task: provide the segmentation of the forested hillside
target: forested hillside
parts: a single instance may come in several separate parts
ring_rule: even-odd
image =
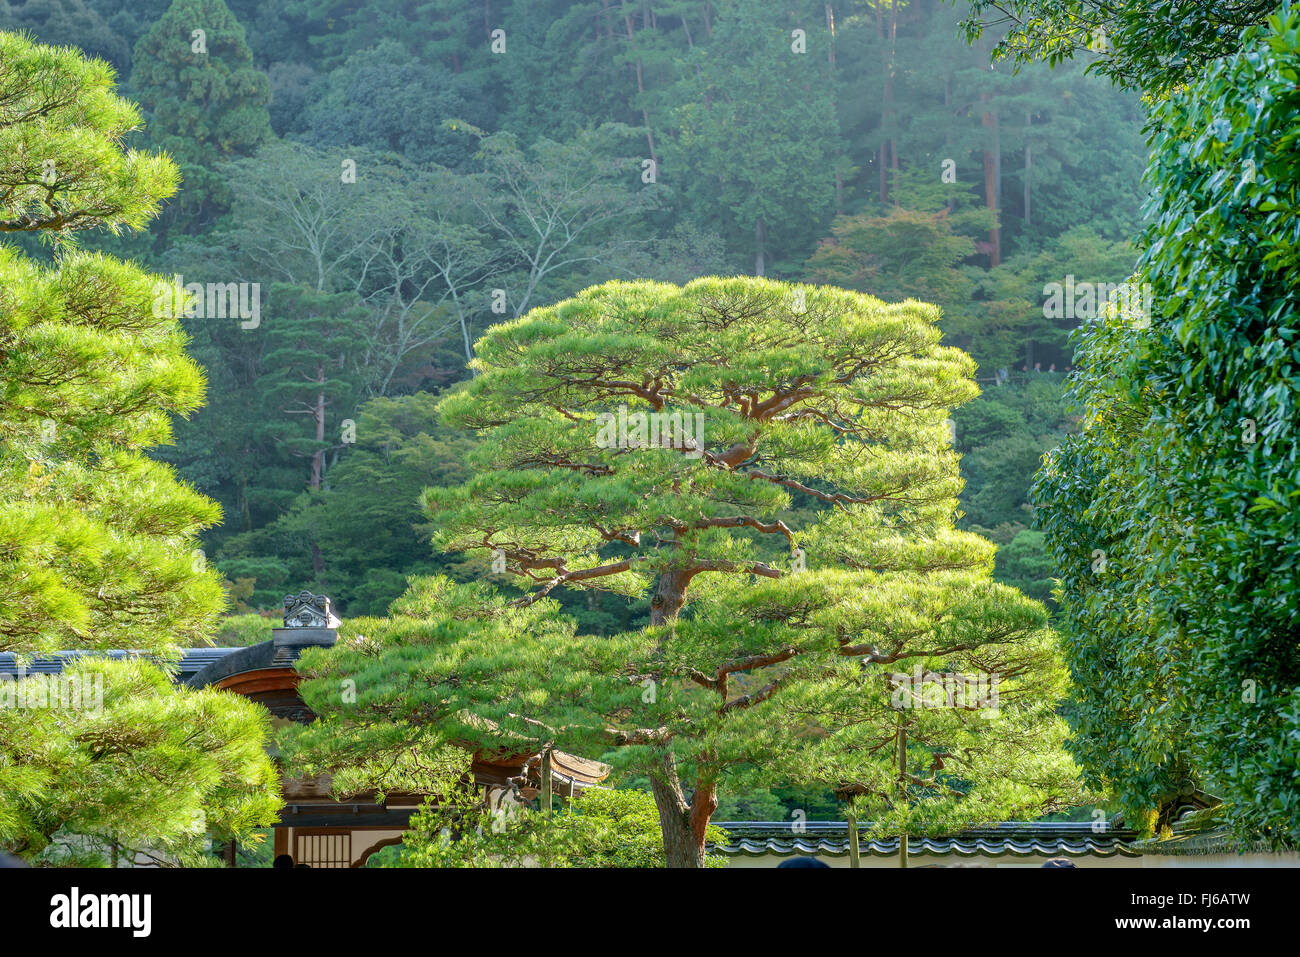
[[[465,481],[468,438],[435,420],[437,393],[470,374],[471,343],[488,327],[612,278],[684,281],[705,274],[755,274],[939,304],[946,341],[974,355],[984,395],[958,412],[952,427],[965,479],[962,522],[999,542],[999,578],[1045,600],[1051,588],[1041,533],[1029,530],[1028,487],[1042,455],[1073,428],[1061,381],[1072,360],[1066,336],[1094,308],[1045,309],[1046,287],[1122,283],[1133,270],[1145,156],[1141,102],[1075,63],[989,68],[993,35],[969,46],[957,27],[964,12],[934,0],[909,3],[739,0],[333,0],[0,0],[0,30],[28,30],[45,43],[74,44],[115,66],[124,95],[142,104],[146,125],[132,146],[167,150],[181,169],[182,186],[149,232],[83,240],[209,294],[183,321],[208,380],[208,405],[176,426],[176,444],[160,452],[194,487],[221,503],[225,520],[204,534],[205,557],[225,575],[235,611],[274,610],[287,589],[330,593],[345,616],[382,613],[414,573],[482,574],[489,568],[433,552],[421,490]],[[643,621],[647,606],[590,593],[563,599],[587,630],[615,631]],[[250,641],[258,623],[240,618],[227,627],[227,641]]]

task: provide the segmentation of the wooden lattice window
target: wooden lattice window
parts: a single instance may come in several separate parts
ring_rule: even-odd
[[[314,868],[348,868],[352,865],[351,833],[318,829],[308,830],[296,829],[294,833],[295,847],[294,860],[296,864],[307,864]]]

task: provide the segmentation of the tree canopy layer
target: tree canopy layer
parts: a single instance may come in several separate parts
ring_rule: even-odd
[[[225,202],[224,184],[215,171],[216,163],[250,153],[270,136],[270,82],[264,73],[254,67],[243,27],[223,0],[176,0],[135,45],[130,85],[149,114],[152,142],[175,158],[185,174],[185,187],[169,217],[184,216],[190,229],[208,218],[214,200],[218,206]]]
[[[854,289],[892,301],[913,297],[937,304],[947,341],[975,357],[981,380],[1020,388],[1069,366],[1068,320],[1042,314],[1044,283],[1120,281],[1132,270],[1142,156],[1140,100],[1082,72],[1084,63],[989,70],[991,35],[971,47],[958,33],[962,12],[941,0],[799,0],[779,5],[748,0],[424,0],[416,9],[404,0],[0,0],[0,24],[33,29],[43,42],[75,42],[120,66],[149,123],[128,142],[169,152],[186,180],[146,235],[83,237],[82,244],[194,282],[288,284],[357,297],[363,314],[337,325],[333,354],[349,387],[315,413],[286,417],[276,326],[293,318],[271,312],[253,329],[194,315],[181,320],[209,380],[207,406],[176,425],[176,444],[151,453],[222,505],[229,520],[202,533],[204,548],[227,578],[254,578],[252,602],[269,613],[282,583],[331,593],[344,616],[379,611],[401,592],[406,575],[468,568],[423,553],[395,563],[380,542],[364,553],[301,517],[330,497],[343,514],[363,507],[332,473],[365,446],[337,441],[346,421],[362,423],[367,402],[442,389],[467,375],[473,342],[485,328],[613,278],[685,282],[702,275],[751,272]],[[965,527],[987,526],[1001,543],[1026,532],[1026,475],[1071,425],[1051,390],[1031,384],[1034,401],[974,400],[1015,410],[985,447],[970,448],[962,432]],[[610,631],[646,616],[647,604],[591,593],[561,601],[588,628]],[[1014,579],[1050,591],[1038,540],[1025,535]],[[423,522],[414,499],[405,499],[406,527]],[[308,470],[300,452],[327,449]]]
[[[768,559],[802,546],[844,553],[857,567],[870,568],[882,542],[901,541],[899,528],[920,526],[942,536],[957,493],[956,457],[946,445],[948,409],[975,397],[971,360],[960,351],[938,345],[937,310],[915,301],[892,305],[844,290],[760,281],[701,279],[682,287],[649,283],[609,283],[490,331],[476,345],[475,378],[440,406],[449,423],[484,435],[472,461],[481,474],[461,489],[432,490],[425,499],[439,521],[438,545],[451,551],[477,547],[501,551],[512,569],[536,581],[538,598],[561,584],[636,592],[656,580],[652,624],[676,615],[692,577],[710,571],[779,577]],[[779,519],[796,494],[834,510],[838,522],[881,529],[870,541],[856,542],[815,527],[796,531]],[[958,566],[980,563],[969,537],[954,536]],[[607,563],[596,552],[616,544],[628,554]],[[737,532],[748,529],[780,546],[762,547]],[[897,546],[923,560],[924,545]]]

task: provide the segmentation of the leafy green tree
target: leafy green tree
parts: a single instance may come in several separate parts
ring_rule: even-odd
[[[158,20],[170,5],[173,0],[132,0],[128,3],[118,0],[86,0],[87,5],[98,12],[114,33],[123,38],[127,45],[127,60],[123,65],[122,73],[129,75],[129,61],[130,53],[138,39]]]
[[[349,0],[246,0],[235,0],[235,9],[251,14],[274,3],[277,21],[295,28],[293,56],[301,62],[312,59],[328,72],[340,67],[351,55],[372,48],[385,41],[399,41],[408,52],[428,62],[438,62],[457,73],[472,72],[474,64],[488,60],[486,14],[501,9],[501,0],[485,6],[477,0],[421,0],[418,8],[412,8],[408,0],[369,0],[364,4]],[[419,29],[412,29],[417,16]]]
[[[473,77],[456,73],[441,65],[424,63],[409,55],[397,40],[386,40],[372,49],[357,52],[324,79],[324,93],[311,104],[307,117],[307,141],[321,147],[365,147],[398,153],[429,163],[468,171],[474,151],[473,137],[466,126],[452,127],[448,120],[462,119],[473,125],[492,129],[496,124],[495,110]]]
[[[642,166],[626,152],[632,129],[619,124],[604,124],[562,143],[543,137],[524,149],[512,133],[482,135],[477,156],[482,166],[478,190],[472,195],[484,221],[511,258],[510,271],[503,271],[502,288],[512,315],[518,318],[540,298],[555,298],[580,286],[574,278],[588,276],[631,247],[651,241],[635,227],[662,202],[662,186],[642,184]]]
[[[1300,62],[1300,13],[1287,4],[1262,28],[1244,33],[1241,52],[1202,67],[1199,78],[1158,106],[1153,117],[1147,219],[1139,277],[1151,284],[1155,307],[1150,318],[1118,310],[1083,334],[1073,389],[1083,413],[1083,426],[1045,462],[1034,491],[1047,543],[1061,580],[1062,620],[1076,692],[1074,749],[1092,783],[1112,789],[1132,817],[1159,826],[1178,792],[1197,786],[1226,798],[1225,815],[1243,836],[1295,844],[1300,834],[1295,740],[1300,730],[1300,654],[1294,638],[1298,596],[1293,586],[1300,549],[1297,472],[1296,283],[1300,228],[1295,205],[1294,116],[1300,104],[1294,78]]]
[[[277,625],[276,621],[272,618],[254,614],[239,614],[226,617],[222,622],[214,643],[220,647],[246,647],[273,639],[272,631]]]
[[[0,740],[0,846],[38,864],[101,865],[115,860],[202,865],[205,837],[238,838],[274,822],[280,805],[275,768],[264,747],[271,727],[267,711],[247,699],[223,691],[182,689],[160,668],[140,660],[114,661],[86,657],[68,665],[60,676],[33,675],[0,685]]]
[[[356,292],[367,305],[369,394],[387,394],[410,369],[414,357],[427,357],[429,347],[459,331],[467,363],[473,326],[491,313],[485,280],[514,266],[493,238],[481,207],[488,199],[475,176],[436,166],[427,168],[364,148],[327,150],[279,141],[221,169],[229,179],[235,207],[209,239],[185,243],[185,257],[209,263],[233,258],[230,269],[250,278],[267,274],[323,292]],[[566,247],[557,232],[543,237],[544,255]],[[559,207],[527,206],[528,214],[557,216]],[[544,274],[573,264],[547,261],[538,271]],[[568,223],[574,234],[583,232],[584,224]]]
[[[327,409],[326,444],[339,445],[338,424],[369,396],[439,388],[463,376],[475,327],[493,317],[485,284],[506,261],[471,201],[477,186],[469,176],[442,169],[428,170],[365,150],[329,152],[293,143],[275,143],[223,168],[236,203],[210,235],[179,242],[165,260],[170,271],[190,275],[217,275],[250,282],[276,281],[348,298],[348,320],[318,316],[345,348],[347,368],[331,366],[329,377],[349,386],[351,399]],[[286,418],[271,387],[303,385],[268,360],[271,352],[287,344],[284,334],[303,317],[275,317],[275,295],[264,285],[267,314],[258,330],[241,329],[239,322],[185,321],[213,387],[213,402],[179,430],[177,450],[169,457],[191,481],[222,502],[232,520],[207,539],[214,554],[222,551],[225,538],[265,528],[292,510],[302,488],[302,465],[284,442]],[[246,567],[239,574],[259,576],[258,592],[275,587],[270,555],[261,575]],[[355,570],[335,573],[331,594],[341,601]],[[389,601],[403,588],[404,574],[398,573],[392,586],[375,593],[375,601]],[[344,159],[356,162],[356,182],[344,182]],[[345,457],[343,448],[330,448],[324,466]],[[302,364],[291,348],[285,356],[294,369]],[[306,343],[314,354],[324,342]],[[249,407],[265,414],[250,418]]]
[[[270,92],[268,77],[254,66],[243,28],[223,0],[174,0],[168,10],[135,45],[130,87],[150,116],[151,142],[175,158],[187,182],[178,215],[202,223],[210,218],[213,206],[226,202],[216,164],[251,153],[271,136],[268,107]]]
[[[946,311],[946,328],[956,344],[973,352],[986,374],[1002,368],[1020,371],[1050,371],[1053,364],[1061,371],[1069,360],[1069,332],[1091,316],[1054,316],[1047,307],[1049,284],[1064,285],[1068,280],[1095,286],[1099,283],[1119,285],[1131,274],[1137,251],[1127,242],[1109,241],[1089,226],[1074,227],[1029,251],[1009,256],[1000,266],[974,275],[974,290],[969,301],[953,303]]]
[[[185,245],[207,256],[209,244],[224,247],[242,257],[231,264],[240,276],[263,276],[278,281],[308,286],[318,292],[334,293],[357,290],[357,268],[388,217],[398,185],[392,167],[370,151],[327,151],[292,142],[276,141],[263,146],[252,156],[233,160],[219,171],[228,182],[234,206],[207,241],[187,240]],[[346,159],[356,162],[356,182],[344,182]]]
[[[1026,478],[1038,469],[1046,453],[1061,443],[1076,425],[1065,397],[1064,375],[1029,375],[1024,382],[1017,377],[1003,384],[987,386],[980,398],[956,411],[953,416],[956,447],[962,454],[961,468],[965,486],[962,497],[962,526],[999,544],[993,578],[1050,605],[1054,571],[1041,533],[1027,528],[1033,521]]]
[[[0,251],[0,542],[0,648],[27,652],[72,647],[127,647],[157,651],[204,641],[224,603],[218,580],[196,552],[198,532],[219,520],[218,507],[178,480],[170,468],[146,458],[145,450],[170,440],[172,415],[192,412],[203,400],[203,373],[184,353],[185,339],[176,321],[153,310],[155,277],[108,257],[76,250],[66,239],[77,230],[141,228],[176,187],[176,169],[166,158],[120,149],[121,137],[141,123],[137,108],[112,93],[112,68],[68,50],[39,46],[13,34],[0,34],[0,234],[55,236],[53,264],[40,266],[6,243]]]
[[[978,203],[976,196],[956,184],[945,185],[927,171],[918,168],[900,171],[891,178],[894,204],[878,215],[873,209],[854,215],[837,216],[831,226],[831,236],[821,242],[804,267],[809,279],[847,287],[889,300],[916,298],[940,306],[950,335],[954,316],[965,316],[975,293],[978,272],[963,265],[977,255],[977,241],[994,225],[995,215]]]
[[[1045,537],[1042,532],[1027,528],[1019,529],[1007,544],[999,549],[995,571],[995,578],[1050,606],[1054,606],[1052,595],[1054,571],[1046,550]]]
[[[950,408],[973,397],[970,359],[937,343],[936,310],[914,301],[896,305],[828,287],[796,287],[764,280],[704,279],[682,286],[609,283],[490,331],[477,345],[477,377],[439,406],[450,423],[481,432],[467,484],[427,492],[440,546],[450,551],[483,549],[530,590],[512,603],[484,588],[423,580],[392,607],[392,620],[350,623],[366,641],[304,660],[307,699],[327,717],[317,742],[328,756],[331,738],[383,749],[450,744],[468,749],[561,747],[581,754],[610,750],[624,772],[651,777],[668,863],[699,867],[719,788],[736,772],[755,785],[754,768],[782,783],[844,784],[869,799],[900,828],[952,823],[966,797],[977,819],[1028,803],[1049,807],[1064,799],[1069,773],[1059,749],[1051,762],[1050,688],[1057,679],[1042,607],[989,580],[992,546],[951,526],[958,481],[944,421]],[[948,720],[891,707],[890,677],[911,668],[957,672],[982,666],[1001,672],[1014,707],[979,718],[979,704]],[[609,637],[581,636],[547,596],[563,586],[650,596],[650,628]],[[602,413],[690,416],[693,433],[613,436]],[[949,754],[949,779],[923,787],[902,781],[917,760],[931,767],[946,735],[968,751]],[[1015,744],[1039,718],[1047,722],[1034,737],[1036,785],[1015,771]],[[916,732],[902,759],[867,744],[901,726]],[[362,690],[355,705],[336,701],[337,681],[347,676]],[[797,495],[812,519],[798,523]]]
[[[1008,59],[1017,64],[1042,60],[1054,64],[1091,53],[1096,57],[1089,66],[1124,87],[1162,95],[1197,76],[1212,60],[1239,50],[1239,36],[1246,27],[1262,25],[1277,6],[1272,0],[1135,0],[1117,3],[1100,0],[971,0],[969,17],[962,23],[969,38],[976,39],[989,27],[1011,26],[994,48],[994,59]]]
[[[974,282],[957,267],[976,252],[973,239],[956,233],[948,211],[922,212],[895,207],[883,216],[862,215],[838,218],[831,226],[833,240],[821,245],[809,261],[810,278],[820,282],[830,282],[890,299],[915,298],[940,303],[970,298]]]

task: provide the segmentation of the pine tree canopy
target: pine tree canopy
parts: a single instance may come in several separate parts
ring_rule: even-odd
[[[114,70],[104,61],[88,60],[74,49],[41,46],[20,35],[0,33],[0,232],[40,230],[62,231],[101,227],[116,231],[125,227],[140,228],[156,214],[160,201],[174,193],[179,180],[174,165],[165,157],[121,149],[123,136],[141,125],[139,109],[113,92]]]
[[[280,804],[274,764],[265,749],[271,718],[261,706],[228,692],[179,688],[162,669],[141,660],[116,661],[86,656],[56,676],[36,675],[0,685],[0,841],[8,849],[44,864],[94,865],[114,853],[133,859],[201,864],[212,861],[201,848],[207,835],[241,835],[275,821]],[[64,706],[40,703],[60,700]]]
[[[950,521],[959,487],[956,457],[947,444],[947,412],[976,395],[969,356],[938,344],[937,309],[912,301],[894,305],[843,290],[743,279],[701,279],[682,287],[646,283],[609,283],[490,331],[478,344],[475,380],[440,406],[448,422],[485,435],[473,459],[480,475],[461,489],[431,492],[426,499],[441,525],[437,543],[447,550],[496,549],[544,595],[559,585],[608,588],[636,595],[659,575],[655,621],[675,615],[691,579],[704,572],[780,576],[774,561],[801,547],[810,553],[831,552],[853,567],[979,566],[990,556],[974,537],[952,535]],[[825,521],[792,528],[778,517],[796,502],[826,511]],[[619,431],[626,418],[626,442],[601,449],[603,431]],[[627,552],[608,562],[599,552],[617,545]],[[658,442],[648,433],[655,423],[667,434]],[[635,427],[648,412],[644,436]]]
[[[122,138],[141,121],[136,107],[114,95],[112,68],[68,50],[40,46],[18,36],[0,33],[0,233],[38,233],[54,246],[48,264],[29,258],[12,245],[0,245],[0,650],[31,652],[73,647],[127,647],[157,652],[204,641],[225,602],[216,575],[204,569],[196,534],[217,521],[221,510],[144,452],[171,439],[171,416],[192,412],[204,399],[204,373],[185,353],[186,338],[177,320],[154,310],[156,277],[110,257],[76,249],[76,231],[139,229],[177,187],[176,167],[165,157],[122,149]]]

